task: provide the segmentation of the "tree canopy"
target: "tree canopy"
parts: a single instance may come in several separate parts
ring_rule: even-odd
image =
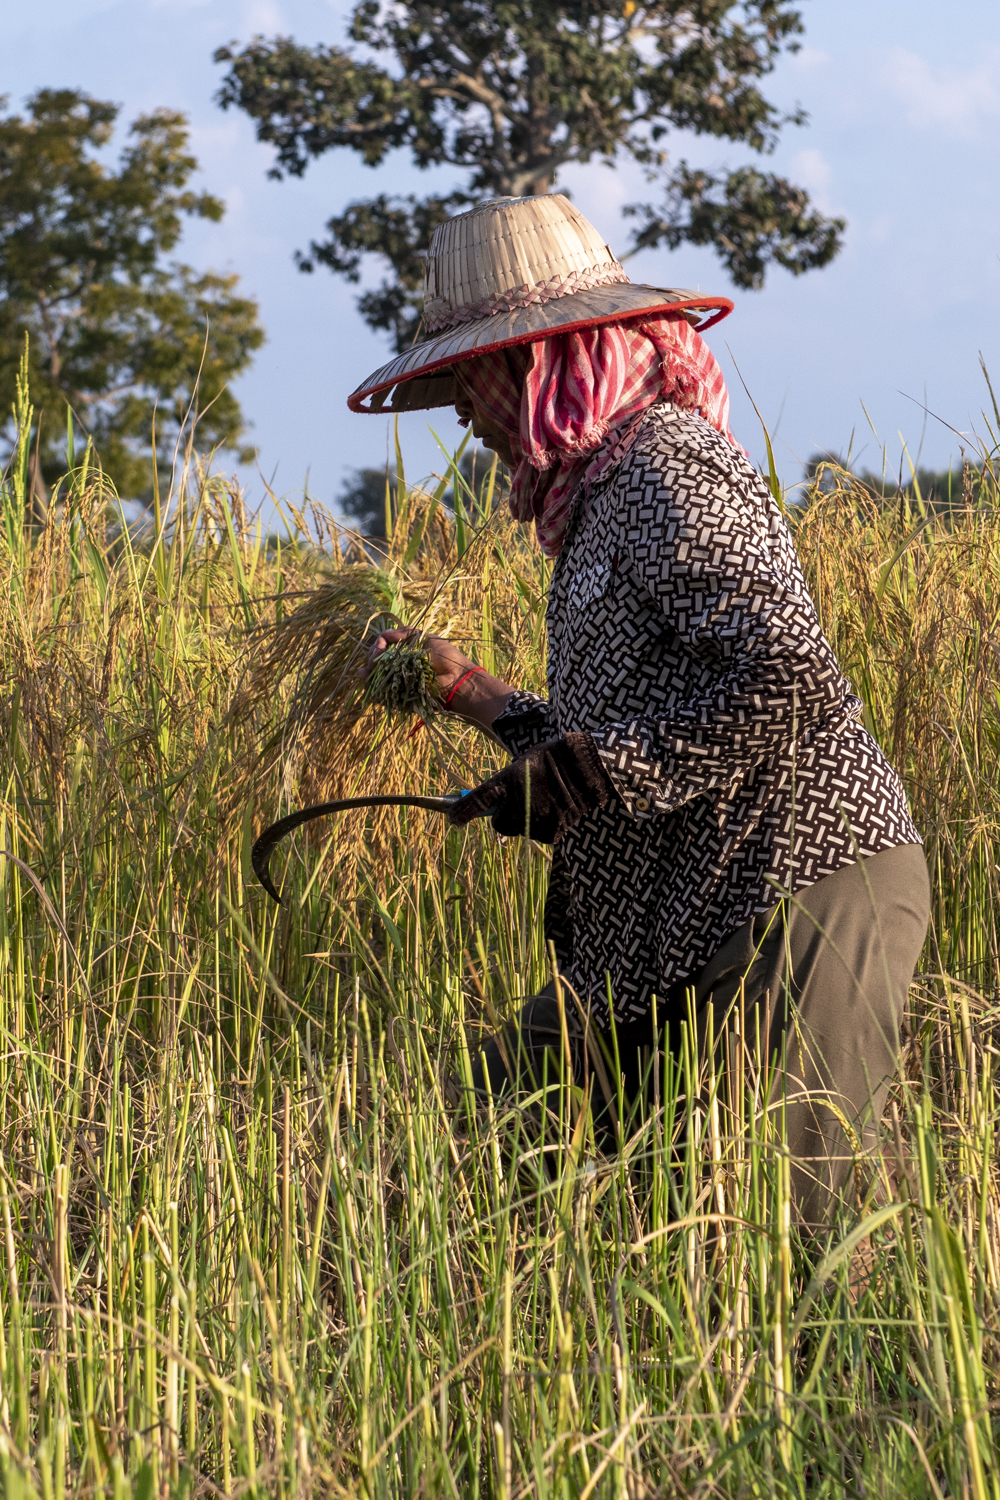
[[[338,498],[339,509],[354,525],[362,535],[375,538],[385,537],[386,524],[387,486],[391,494],[397,486],[397,475],[391,468],[364,467],[350,471],[343,481]]]
[[[807,194],[782,177],[745,166],[716,175],[670,159],[663,143],[680,128],[770,153],[784,125],[804,123],[804,112],[781,113],[759,87],[783,51],[796,49],[803,24],[792,0],[424,0],[359,0],[349,22],[349,46],[304,47],[285,36],[219,48],[215,60],[231,64],[217,96],[223,107],[238,106],[256,122],[257,137],[277,149],[271,176],[302,175],[311,159],[336,148],[350,149],[375,168],[394,150],[407,149],[416,168],[453,165],[464,177],[449,194],[378,196],[350,203],[327,223],[328,236],[297,257],[303,271],[321,264],[357,283],[365,256],[377,254],[390,269],[381,286],[358,299],[368,324],[391,332],[399,349],[411,342],[419,325],[423,254],[438,222],[487,198],[549,192],[567,164],[630,157],[644,167],[655,201],[630,205],[626,211],[637,221],[631,248],[712,244],[738,287],[759,288],[771,261],[797,274],[828,263],[839,250],[843,220],[825,218],[811,206]]]
[[[165,109],[137,118],[114,170],[102,154],[112,135],[118,108],[74,90],[41,90],[28,101],[26,116],[3,113],[7,101],[0,98],[0,400],[4,413],[11,410],[18,365],[28,334],[32,398],[40,414],[36,482],[62,471],[67,403],[79,430],[92,437],[104,468],[122,495],[138,496],[149,486],[154,416],[158,460],[166,460],[189,408],[197,408],[199,444],[239,451],[244,458],[245,420],[228,383],[245,368],[264,338],[255,301],[237,294],[238,278],[162,262],[181,236],[184,215],[219,221],[225,210],[221,200],[187,186],[198,164],[189,151],[185,116]]]

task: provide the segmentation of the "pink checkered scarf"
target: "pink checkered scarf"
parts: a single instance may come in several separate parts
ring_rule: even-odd
[[[458,385],[483,413],[507,432],[516,463],[510,497],[512,515],[523,523],[534,520],[540,545],[550,558],[559,552],[570,517],[572,498],[584,478],[591,484],[608,464],[621,456],[621,443],[610,445],[594,458],[609,432],[660,399],[682,408],[695,410],[736,446],[728,430],[729,400],[724,377],[709,348],[680,313],[663,315],[635,324],[606,324],[582,331],[548,336],[528,345],[515,346],[459,363],[453,368]]]

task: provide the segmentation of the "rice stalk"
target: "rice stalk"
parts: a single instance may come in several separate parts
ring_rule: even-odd
[[[752,1039],[732,1031],[709,1060],[689,1046],[661,1066],[660,1110],[625,1122],[620,1152],[599,1152],[578,1100],[548,1116],[500,1101],[474,1108],[463,1089],[480,1038],[548,977],[540,921],[546,865],[538,850],[393,811],[381,826],[362,817],[292,851],[279,914],[245,880],[246,841],[258,826],[316,786],[310,735],[291,731],[265,768],[258,755],[300,703],[320,715],[338,676],[309,708],[307,663],[337,611],[316,615],[253,704],[236,710],[273,629],[320,590],[368,569],[390,577],[343,627],[342,664],[379,617],[441,629],[507,681],[542,686],[546,571],[536,549],[501,517],[448,516],[404,492],[383,559],[316,544],[322,516],[267,542],[231,491],[189,463],[162,535],[143,549],[109,526],[100,476],[75,474],[41,530],[25,529],[26,487],[17,477],[0,490],[0,1140],[0,1475],[12,1497],[186,1495],[568,1497],[921,1497],[997,1495],[1000,1383],[1000,1206],[994,830],[998,814],[995,481],[986,473],[976,514],[915,516],[869,502],[845,476],[835,500],[815,494],[796,521],[796,539],[825,624],[877,734],[898,759],[932,858],[934,926],[911,997],[902,1069],[878,1153],[858,1163],[855,1195],[819,1246],[787,1229],[787,1160]],[[446,790],[428,738],[365,707],[369,749],[383,736],[378,780]]]
[[[429,719],[438,709],[441,699],[429,653],[416,635],[403,642],[391,644],[376,661],[364,690],[365,699],[397,716],[421,715]]]

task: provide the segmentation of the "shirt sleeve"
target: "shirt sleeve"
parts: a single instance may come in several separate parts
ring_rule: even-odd
[[[756,491],[750,473],[745,487],[718,466],[680,453],[676,465],[655,465],[639,458],[622,483],[619,569],[627,568],[632,584],[655,602],[668,629],[701,668],[702,690],[658,712],[604,724],[593,732],[603,763],[628,812],[635,818],[669,812],[702,793],[716,793],[744,779],[761,761],[790,746],[844,704],[849,692],[804,584],[783,519]]]
[[[525,753],[536,745],[546,743],[559,737],[560,732],[549,703],[538,695],[524,690],[515,690],[508,699],[503,709],[491,726],[493,732],[514,757]]]

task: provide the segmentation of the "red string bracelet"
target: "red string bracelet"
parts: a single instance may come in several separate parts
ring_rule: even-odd
[[[476,665],[471,667],[462,674],[453,685],[451,689],[443,701],[443,707],[447,709],[460,686],[473,675],[486,670],[481,666]]]
[[[455,682],[442,703],[442,708],[447,709],[460,686],[474,674],[486,671],[483,667],[476,665],[465,671]],[[411,739],[415,737],[421,729],[426,727],[425,722],[422,718],[418,718],[407,738]]]

